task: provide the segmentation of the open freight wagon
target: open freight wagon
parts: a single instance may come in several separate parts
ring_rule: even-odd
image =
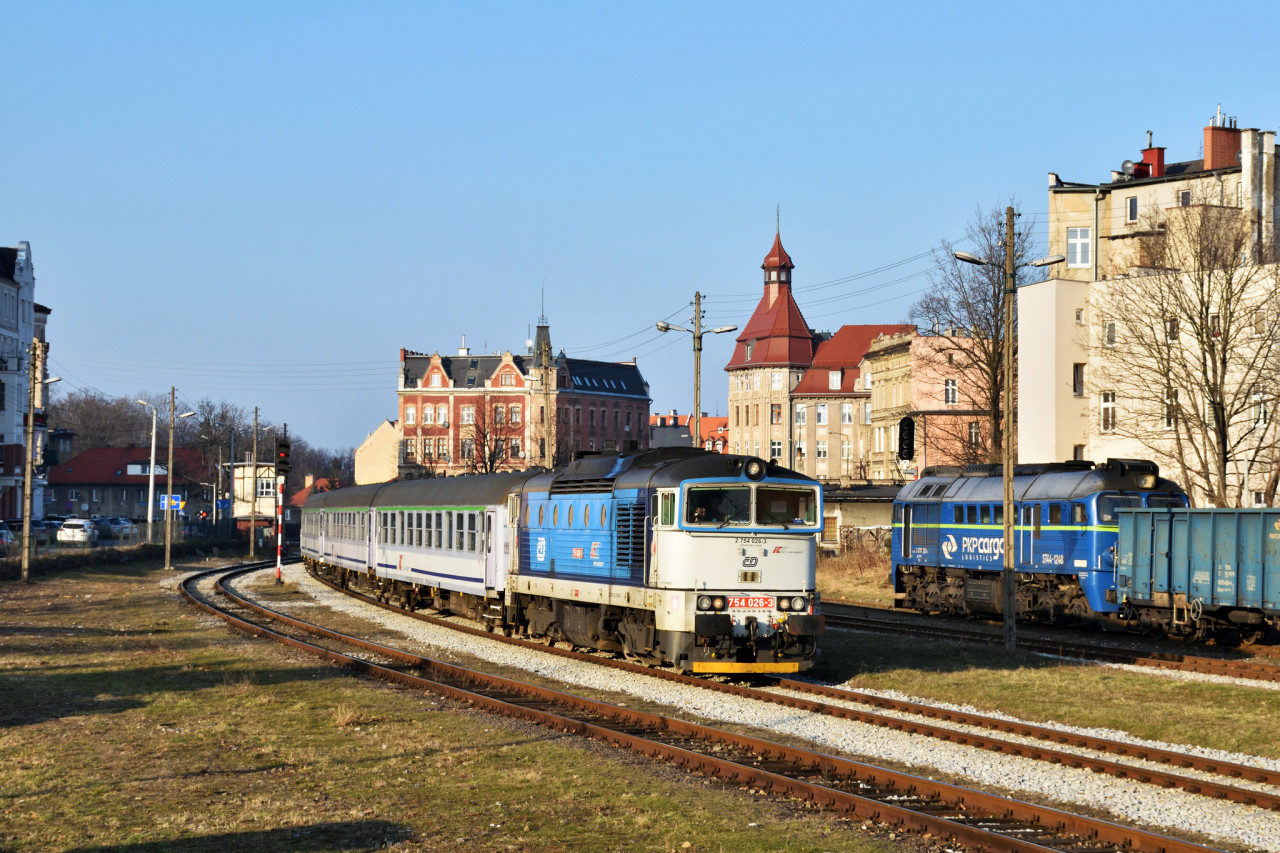
[[[1126,615],[1153,631],[1201,639],[1225,632],[1238,633],[1241,642],[1252,642],[1280,625],[1280,509],[1161,509],[1120,509],[1116,565],[1116,590]]]

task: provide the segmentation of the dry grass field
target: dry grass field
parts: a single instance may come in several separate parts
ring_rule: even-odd
[[[156,564],[141,564],[56,573],[31,584],[0,583],[0,851],[251,851],[442,850],[487,851],[868,851],[902,849],[852,821],[765,797],[549,731],[480,714],[424,694],[357,679],[265,641],[246,639],[179,603],[172,582]]]

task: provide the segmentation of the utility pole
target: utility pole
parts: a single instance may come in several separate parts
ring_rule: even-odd
[[[276,543],[277,547],[276,576],[276,585],[281,584],[283,528],[282,516],[283,512],[284,488],[285,475],[288,470],[281,470],[281,456],[279,440],[277,440],[277,449],[273,466],[275,476],[277,492],[276,509]],[[284,448],[287,455],[287,424],[283,424]]]
[[[1015,514],[1013,480],[1015,459],[1012,435],[1014,412],[1014,373],[1013,334],[1015,287],[1015,210],[1010,205],[1006,210],[1005,260],[1004,280],[1003,372],[1002,453],[1003,509],[1004,516],[1002,577],[1004,637],[1006,651],[1016,650],[1016,578],[1014,562],[1014,548]]]
[[[170,411],[168,442],[168,461],[166,471],[166,489],[165,530],[165,570],[171,570],[172,516],[173,508],[173,480],[174,452],[173,448],[176,398],[176,387],[171,386]]]
[[[28,349],[29,375],[29,396],[26,416],[25,433],[25,453],[24,472],[21,578],[23,583],[29,583],[29,570],[32,550],[31,543],[31,522],[33,495],[34,437],[34,422],[37,399],[36,387],[43,374],[44,355],[47,345],[34,338]]]
[[[694,375],[694,409],[690,423],[692,443],[694,447],[702,447],[700,428],[701,386],[701,372],[700,368],[702,348],[702,326],[703,312],[701,308],[701,295],[699,291],[695,291],[693,323]]]
[[[251,512],[249,556],[252,562],[255,555],[256,533],[256,526],[258,455],[258,425],[259,409],[255,405],[254,414],[254,424],[252,446],[252,455]]]

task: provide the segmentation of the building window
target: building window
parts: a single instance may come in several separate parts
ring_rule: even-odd
[[[1126,209],[1126,223],[1132,224],[1137,222],[1138,218],[1138,198],[1134,196],[1132,197],[1127,197],[1125,201]]]
[[[795,411],[795,424],[798,426],[802,426],[806,424],[807,413],[805,404],[797,404]]]
[[[816,443],[815,457],[819,459],[827,459],[827,440],[818,440]]]
[[[757,372],[758,373],[753,374],[752,380],[753,390],[758,391],[761,389],[761,373]]]
[[[520,424],[522,421],[522,406],[514,403],[510,408],[510,424]]]
[[[971,421],[968,426],[969,428],[969,444],[973,447],[978,447],[981,443],[981,429],[979,421]]]
[[[423,407],[422,415],[423,417],[423,424],[433,424],[435,411],[433,406],[428,405]]]
[[[748,341],[745,346],[745,355],[746,361],[751,361],[753,356],[754,346],[754,341]]]
[[[776,371],[771,374],[771,390],[783,390],[784,373]]]
[[[461,453],[460,462],[464,462],[473,459],[475,454],[475,447],[474,440],[469,438],[464,438],[461,442]]]
[[[430,376],[429,385],[430,387],[437,388],[441,387],[442,381],[440,374],[434,373]]]
[[[1178,405],[1178,389],[1171,389],[1167,391],[1165,398],[1165,406],[1164,425],[1166,429],[1172,429],[1176,426],[1176,421]]]
[[[438,418],[437,416],[438,423],[442,426],[447,426],[448,422],[447,413],[447,405],[440,405],[437,410]]]
[[[804,441],[796,441],[796,451],[797,459],[804,459],[806,452],[806,445]]]
[[[1256,507],[1261,507],[1265,505],[1265,496],[1264,492],[1258,491],[1252,491],[1253,501],[1253,505]]]
[[[781,458],[782,448],[781,440],[770,440],[770,458],[775,460]]]
[[[1192,195],[1190,190],[1183,190],[1178,193],[1178,205],[1182,207],[1187,207],[1191,205],[1191,197]]]
[[[770,405],[770,423],[775,425],[782,424],[782,407],[780,403],[775,403]]]
[[[846,425],[851,425],[853,422],[853,403],[841,403],[841,424]]]
[[[1078,444],[1073,446],[1073,460],[1078,461],[1083,461],[1085,457],[1084,455],[1085,451],[1085,445]]]
[[[494,420],[495,424],[504,424],[506,420],[506,407],[503,405],[495,405],[494,410]]]
[[[1170,343],[1177,342],[1179,335],[1179,321],[1177,317],[1166,319],[1166,331],[1167,339]]]
[[[827,425],[827,404],[823,403],[816,404],[815,409],[816,416],[815,421],[818,425]]]
[[[949,405],[955,405],[958,401],[958,381],[954,379],[948,379],[944,381],[944,404]]]
[[[521,446],[521,440],[518,438],[510,438],[510,455],[512,459],[522,457]]]
[[[1220,315],[1217,313],[1211,313],[1209,316],[1209,332],[1212,337],[1216,338],[1221,336],[1221,326]]]
[[[100,501],[99,489],[95,488],[91,490],[91,501],[95,503]]]
[[[461,409],[461,424],[474,424],[475,420],[475,405],[464,405]]]
[[[1075,309],[1075,319],[1076,325],[1084,325],[1084,309]]]
[[[260,498],[268,498],[274,496],[276,491],[275,483],[269,478],[261,478],[257,480],[257,496]]]
[[[1115,346],[1117,337],[1116,330],[1116,325],[1115,321],[1107,321],[1103,327],[1103,345],[1109,348]]]
[[[1067,264],[1069,268],[1086,268],[1090,266],[1091,250],[1091,228],[1067,228]]]
[[[1254,427],[1265,427],[1269,421],[1269,411],[1266,402],[1265,396],[1261,394],[1252,394],[1253,419]]]
[[[1073,395],[1079,397],[1084,396],[1085,392],[1085,364],[1076,362],[1073,366]]]
[[[1108,433],[1114,432],[1116,425],[1116,392],[1112,391],[1105,391],[1101,394],[1100,417],[1100,422],[1101,432]]]
[[[840,390],[842,375],[840,370],[829,371],[828,382],[829,390]]]
[[[411,425],[416,423],[416,407],[411,405],[406,407],[405,412],[405,423]]]
[[[515,377],[513,373],[505,372],[500,377],[500,386],[512,387],[515,383],[514,381]]]

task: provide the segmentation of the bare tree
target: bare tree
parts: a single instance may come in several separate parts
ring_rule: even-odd
[[[1004,391],[1004,358],[1016,358],[1016,354],[1006,354],[1003,303],[1005,256],[1005,209],[998,205],[987,210],[977,209],[968,224],[967,239],[974,253],[991,264],[983,266],[960,262],[953,256],[954,245],[944,241],[938,250],[939,266],[931,277],[932,287],[910,310],[921,334],[938,338],[928,350],[931,371],[939,376],[957,374],[956,407],[975,413],[969,418],[940,419],[929,427],[956,433],[947,437],[959,448],[969,448],[974,461],[1001,462],[1006,426],[1002,422],[1001,398]],[[1030,260],[1034,218],[1019,216],[1015,229],[1014,250],[1015,275]],[[968,425],[975,417],[985,421],[976,445],[971,442]]]
[[[505,402],[494,402],[486,395],[475,408],[474,419],[467,427],[466,433],[461,440],[463,445],[459,460],[468,472],[487,473],[523,467],[523,460],[515,455],[523,450],[519,448],[513,453],[513,441],[518,441],[523,432],[522,422],[511,423],[510,406]]]
[[[1280,306],[1275,289],[1274,251],[1257,245],[1253,223],[1244,211],[1193,197],[1191,205],[1150,213],[1133,245],[1129,276],[1095,284],[1090,363],[1096,365],[1089,385],[1099,401],[1101,431],[1137,441],[1197,499],[1214,506],[1242,506],[1251,476],[1266,481],[1277,465],[1273,409],[1280,387],[1277,381],[1277,317]],[[1274,482],[1263,489],[1274,492]]]

